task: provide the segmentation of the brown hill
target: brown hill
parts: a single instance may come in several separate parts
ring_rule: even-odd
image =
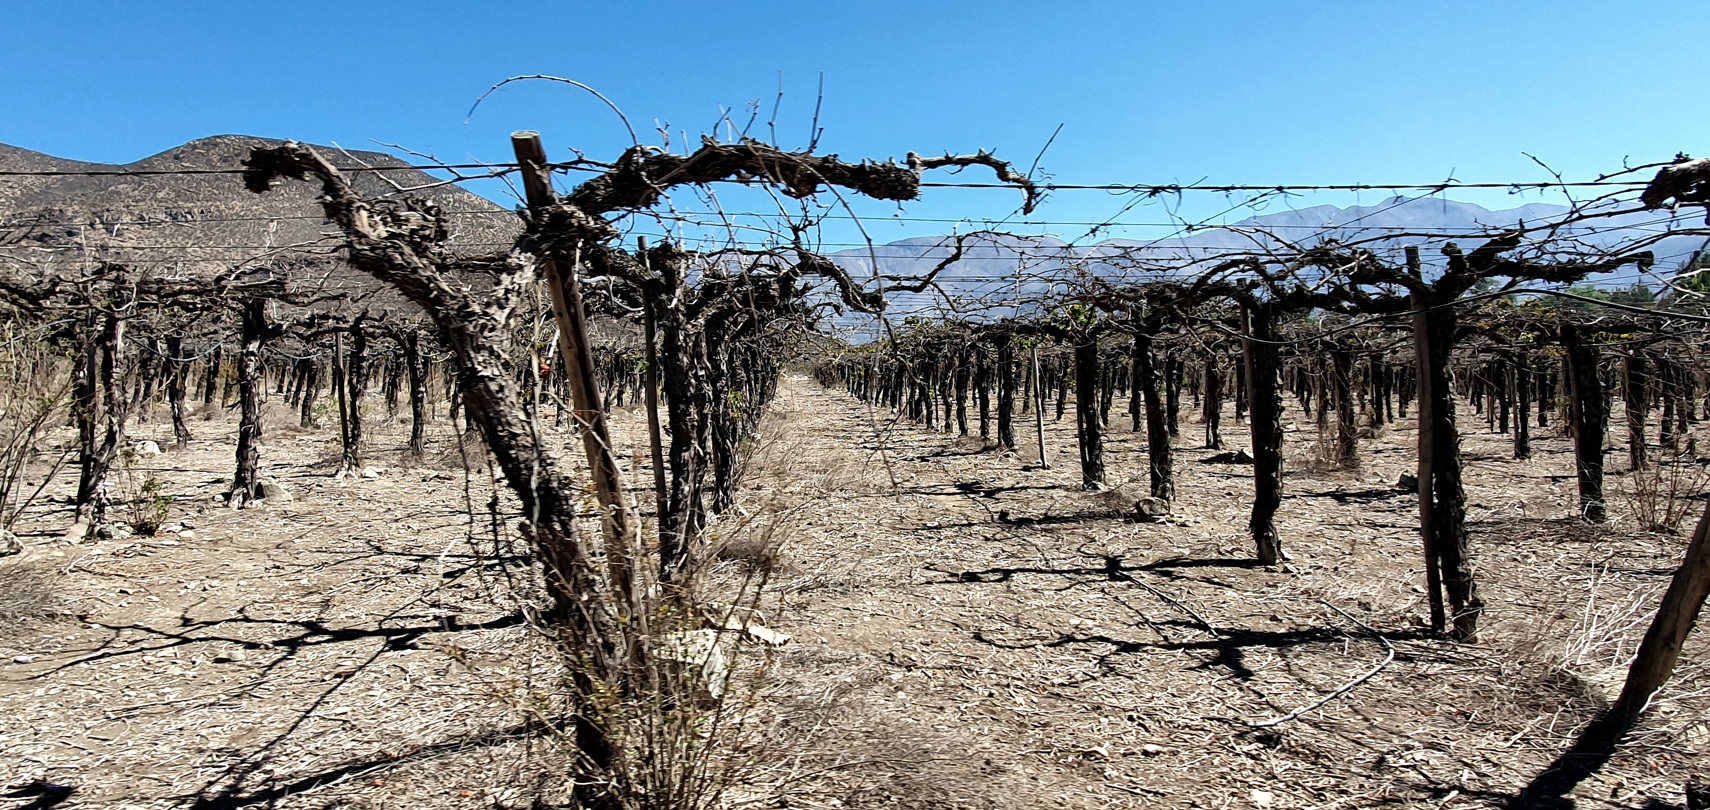
[[[254,147],[276,145],[282,141],[242,136],[224,135],[200,139],[125,165],[79,162],[0,144],[0,172],[123,172],[119,174],[0,175],[0,258],[26,273],[72,272],[101,261],[125,263],[143,273],[188,279],[207,278],[237,266],[315,266],[314,279],[297,278],[292,281],[337,287],[372,287],[373,281],[338,262],[335,252],[341,241],[336,229],[324,221],[311,183],[286,183],[264,196],[246,192],[236,171]],[[495,203],[407,166],[404,161],[383,153],[316,147],[339,167],[351,172],[357,188],[372,198],[397,197],[404,193],[431,199],[448,213],[455,247],[470,253],[504,252],[520,229],[514,214]]]

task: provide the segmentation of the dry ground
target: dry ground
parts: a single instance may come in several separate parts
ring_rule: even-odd
[[[1070,419],[1045,426],[1052,467],[1036,469],[1036,447],[1006,457],[967,439],[920,429],[799,377],[788,380],[753,452],[740,510],[715,529],[732,546],[781,543],[765,618],[795,639],[759,663],[754,727],[766,729],[733,797],[772,807],[945,807],[1458,808],[1501,805],[1572,742],[1574,732],[1611,696],[1685,539],[1637,532],[1617,497],[1607,530],[1575,525],[1569,443],[1542,430],[1534,461],[1511,461],[1506,441],[1466,419],[1470,517],[1488,613],[1481,645],[1456,645],[1426,633],[1413,497],[1392,485],[1413,463],[1408,427],[1366,440],[1361,471],[1322,471],[1310,423],[1290,428],[1291,470],[1280,525],[1292,562],[1281,569],[1254,566],[1245,534],[1250,468],[1200,463],[1213,452],[1189,448],[1179,455],[1177,519],[1142,525],[1123,516],[1137,487],[1081,493]],[[15,788],[43,780],[74,792],[15,796],[7,807],[67,807],[526,807],[560,753],[532,720],[553,686],[551,660],[520,620],[529,589],[487,469],[465,464],[450,426],[439,422],[427,462],[401,457],[402,425],[380,425],[370,454],[378,476],[335,482],[331,433],[273,429],[263,463],[297,499],[234,514],[211,501],[230,468],[234,427],[222,418],[195,423],[201,441],[140,463],[166,484],[178,533],[79,543],[61,537],[72,517],[61,499],[36,511],[21,528],[26,554],[0,561],[0,778]],[[1574,795],[1581,807],[1678,806],[1686,776],[1710,765],[1710,639],[1701,631],[1649,725]],[[1143,476],[1138,437],[1118,424],[1108,438],[1113,481]],[[1386,660],[1394,659],[1348,693],[1268,728]],[[156,418],[135,432],[164,442],[170,429]],[[1200,425],[1183,424],[1182,446],[1196,447]],[[1244,444],[1243,427],[1225,418],[1232,445]],[[616,420],[634,436],[635,412]]]

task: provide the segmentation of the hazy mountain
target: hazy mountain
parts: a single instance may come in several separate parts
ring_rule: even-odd
[[[1059,239],[976,235],[963,242],[963,257],[939,272],[942,291],[900,296],[892,311],[899,314],[933,307],[1004,314],[1013,302],[1026,301],[1079,274],[1129,281],[1191,276],[1230,252],[1275,252],[1280,255],[1331,240],[1360,245],[1399,263],[1405,246],[1419,246],[1429,272],[1442,263],[1441,246],[1451,240],[1470,250],[1500,230],[1522,224],[1533,226],[1559,222],[1571,212],[1567,206],[1539,203],[1493,211],[1474,204],[1443,199],[1395,197],[1370,206],[1337,207],[1326,205],[1262,214],[1230,224],[1186,229],[1156,240],[1112,239],[1074,246]],[[1665,275],[1707,244],[1704,236],[1668,235],[1671,231],[1700,226],[1694,215],[1671,216],[1667,211],[1620,214],[1562,228],[1520,249],[1522,255],[1563,258],[1626,251],[1638,246],[1656,253],[1656,272]],[[912,239],[833,255],[857,279],[879,274],[921,277],[952,255],[956,243],[951,236]],[[1628,268],[1619,274],[1594,277],[1591,282],[1622,285],[1644,280]]]

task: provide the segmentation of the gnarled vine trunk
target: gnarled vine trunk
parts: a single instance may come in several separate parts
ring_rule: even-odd
[[[1074,347],[1076,386],[1076,413],[1083,489],[1095,490],[1104,487],[1105,477],[1101,420],[1098,410],[1099,350],[1097,338],[1089,338]]]
[[[1255,483],[1255,497],[1249,523],[1259,562],[1269,565],[1279,564],[1283,556],[1280,539],[1275,526],[1275,516],[1282,501],[1282,461],[1281,390],[1279,378],[1280,362],[1271,304],[1263,301],[1245,301],[1242,310],[1249,418]]]
[[[264,382],[262,378],[261,351],[268,332],[265,309],[266,299],[251,298],[242,302],[240,310],[241,344],[237,369],[239,392],[240,418],[234,478],[228,492],[228,507],[243,508],[258,497],[258,468],[263,426],[261,413],[260,390]]]

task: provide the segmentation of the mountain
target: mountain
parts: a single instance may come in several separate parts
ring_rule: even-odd
[[[938,291],[898,295],[890,310],[896,315],[930,310],[1001,316],[1082,274],[1114,281],[1140,281],[1190,277],[1232,253],[1274,252],[1282,255],[1331,240],[1359,245],[1399,264],[1405,246],[1419,247],[1428,276],[1443,264],[1442,245],[1452,240],[1468,251],[1501,230],[1523,224],[1529,227],[1561,222],[1574,211],[1565,205],[1535,203],[1494,211],[1474,204],[1443,199],[1394,197],[1373,205],[1342,207],[1323,205],[1254,216],[1231,224],[1188,228],[1156,240],[1111,239],[1089,244],[1071,244],[1056,238],[977,234],[964,240],[962,257],[939,272]],[[1616,213],[1606,204],[1612,215],[1562,227],[1521,247],[1512,255],[1560,260],[1648,249],[1656,255],[1655,274],[1665,276],[1709,244],[1695,214],[1674,215],[1666,211]],[[900,277],[922,277],[954,254],[954,237],[930,237],[835,253],[831,257],[859,280],[878,274]],[[1619,273],[1591,277],[1590,283],[1619,286],[1656,281],[1627,267]],[[1698,229],[1696,234],[1672,232]]]
[[[129,174],[0,175],[0,240],[5,256],[26,272],[74,269],[99,261],[122,262],[140,271],[182,278],[206,278],[239,265],[279,263],[306,258],[332,274],[315,273],[316,287],[372,287],[373,281],[338,262],[334,254],[341,240],[336,229],[324,221],[314,183],[286,182],[260,196],[247,191],[236,171],[253,148],[280,145],[284,141],[233,135],[203,138],[129,164],[113,165],[74,161],[0,144],[0,172],[124,172]],[[366,167],[403,167],[409,165],[391,155],[318,146],[317,150],[350,175],[357,189],[371,198],[398,197],[400,187],[429,198],[450,214],[454,248],[471,253],[504,252],[520,229],[515,214],[486,199],[417,170],[373,171]]]
[[[0,144],[0,257],[26,268],[73,270],[97,261],[124,262],[146,272],[202,279],[241,264],[283,263],[286,257],[308,258],[328,268],[309,279],[318,287],[373,289],[373,282],[335,259],[341,236],[323,220],[313,184],[285,182],[263,196],[247,192],[235,171],[253,148],[282,143],[264,138],[224,135],[203,138],[123,166],[80,162]],[[1109,239],[1093,243],[1071,243],[1055,237],[984,234],[965,240],[961,259],[946,266],[938,278],[940,291],[896,294],[890,311],[901,314],[936,310],[999,315],[1081,274],[1116,280],[1142,280],[1196,274],[1206,262],[1233,251],[1288,250],[1331,240],[1361,244],[1396,262],[1404,246],[1419,246],[1429,268],[1441,264],[1441,243],[1452,240],[1469,249],[1502,228],[1559,221],[1570,208],[1538,202],[1499,211],[1435,196],[1424,198],[1395,197],[1364,206],[1317,206],[1268,212],[1232,224],[1187,228],[1157,240]],[[372,171],[365,167],[400,169],[408,164],[388,154],[316,147],[350,175],[358,190],[371,198],[398,197],[402,189],[418,189],[448,212],[455,251],[495,253],[510,247],[520,227],[515,214],[489,200],[416,170]],[[1695,219],[1656,212],[1632,212],[1562,229],[1548,241],[1522,248],[1538,256],[1617,251],[1641,243],[1658,254],[1657,271],[1664,274],[1705,245],[1702,237],[1669,235],[1670,229],[1697,226]],[[954,238],[934,235],[830,254],[858,280],[880,275],[921,277],[952,254]],[[1594,281],[1620,284],[1638,280],[1630,270]],[[8,174],[4,172],[69,172],[58,175]],[[117,175],[79,175],[90,171],[131,172]]]

